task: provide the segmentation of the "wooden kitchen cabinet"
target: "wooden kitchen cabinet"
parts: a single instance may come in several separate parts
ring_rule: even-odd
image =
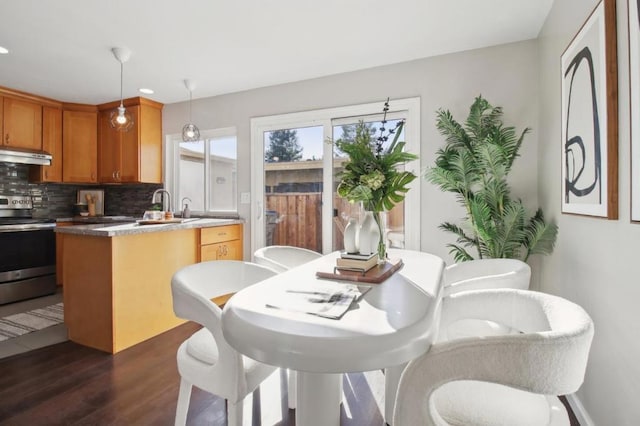
[[[134,121],[133,128],[126,132],[119,132],[110,126],[110,114],[120,103],[114,102],[98,106],[99,110],[99,181],[105,183],[162,183],[162,104],[143,98],[138,97],[124,100],[124,105],[132,116]]]
[[[31,101],[8,97],[4,97],[2,114],[3,120],[3,132],[2,143],[3,147],[20,148],[38,150],[42,150],[42,105]]]
[[[200,229],[200,262],[215,260],[243,260],[243,248],[242,244],[243,232],[243,224],[235,224],[233,225],[220,226]]]
[[[62,127],[62,108],[44,106],[42,112],[42,150],[52,155],[51,166],[32,166],[30,169],[30,181],[35,182],[63,182],[62,170],[63,162]]]
[[[88,107],[75,110],[63,110],[63,182],[76,183],[98,183],[97,164],[97,128],[98,114],[95,107]]]

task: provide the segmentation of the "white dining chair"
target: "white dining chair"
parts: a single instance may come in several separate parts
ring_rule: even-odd
[[[275,245],[277,246],[268,246],[258,249],[254,253],[254,261],[259,264],[269,267],[279,272],[284,272],[292,268],[322,257],[322,254],[308,249],[290,246]],[[288,405],[290,409],[295,409],[296,405],[297,379],[295,371],[288,369]]]
[[[525,290],[530,287],[531,269],[529,265],[517,259],[478,259],[449,265],[445,269],[443,279],[444,297],[465,291],[504,288],[521,289]],[[514,332],[502,324],[470,318],[466,318],[442,328],[441,326],[438,339],[443,340],[472,336],[503,334]]]
[[[258,249],[254,253],[254,262],[267,266],[279,272],[283,272],[297,266],[322,257],[322,254],[308,249],[290,246],[275,245],[277,246],[268,246]]]
[[[521,331],[517,334],[464,338],[436,343],[423,355],[409,363],[401,376],[394,412],[394,426],[435,425],[570,425],[566,410],[555,396],[576,392],[583,382],[594,329],[592,320],[580,306],[557,296],[525,290],[496,289],[462,292],[443,299],[441,320],[444,325],[465,318],[480,318],[501,322]],[[555,400],[554,408],[548,403]]]
[[[177,354],[177,364],[181,379],[175,421],[175,425],[184,425],[186,421],[192,385],[225,399],[227,404],[227,421],[230,426],[242,426],[243,404],[245,396],[254,391],[262,382],[278,368],[263,364],[242,355],[229,346],[223,336],[221,326],[221,309],[212,299],[234,293],[250,285],[275,275],[274,271],[260,265],[239,261],[222,260],[199,263],[187,266],[174,273],[171,283],[174,313],[179,317],[196,322],[204,326],[180,345]]]

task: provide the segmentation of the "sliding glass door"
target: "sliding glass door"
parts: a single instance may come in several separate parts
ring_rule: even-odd
[[[373,133],[380,132],[382,103],[376,103],[252,119],[252,216],[251,221],[252,251],[267,245],[289,245],[326,253],[343,248],[342,233],[349,217],[358,217],[361,213],[361,206],[351,204],[337,196],[336,191],[343,165],[346,160],[344,154],[335,150],[332,142],[341,138],[350,138],[357,123],[363,120]],[[391,246],[419,249],[419,183],[417,178],[405,201],[387,213],[385,237]],[[401,138],[406,139],[407,149],[419,155],[419,98],[391,101],[391,110],[387,117],[388,125],[394,126],[399,119],[407,120]],[[419,163],[407,165],[419,175]]]

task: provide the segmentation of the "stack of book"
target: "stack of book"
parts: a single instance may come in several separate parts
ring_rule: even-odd
[[[368,271],[378,264],[378,254],[374,253],[367,255],[356,253],[352,253],[342,252],[340,258],[336,259],[336,269],[343,270],[351,270],[363,272]]]

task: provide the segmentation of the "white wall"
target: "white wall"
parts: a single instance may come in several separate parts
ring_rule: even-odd
[[[541,271],[541,290],[568,298],[584,307],[594,319],[595,331],[585,382],[577,395],[593,422],[598,425],[637,425],[640,421],[640,405],[636,402],[640,392],[640,288],[638,250],[640,239],[640,225],[630,224],[630,155],[627,6],[624,0],[617,1],[619,117],[619,220],[614,221],[561,214],[560,56],[598,2],[594,0],[563,0],[555,2],[539,38],[540,78],[540,99],[539,168],[538,179],[540,203],[544,209],[555,217],[559,225],[559,239],[554,255],[543,259]]]
[[[238,147],[238,192],[249,192],[251,179],[250,160],[250,118],[269,115],[371,102],[382,102],[387,98],[421,97],[421,165],[432,165],[435,151],[443,144],[443,139],[435,128],[435,111],[441,107],[448,109],[462,122],[467,117],[469,107],[477,95],[481,94],[493,104],[503,106],[505,111],[505,121],[521,130],[528,125],[533,131],[527,138],[511,177],[515,195],[521,197],[532,210],[537,206],[537,137],[538,131],[537,44],[534,40],[415,61],[227,95],[193,100],[193,120],[201,130],[233,126],[237,127]],[[453,242],[452,237],[436,228],[441,222],[455,220],[464,215],[451,194],[443,194],[434,186],[423,180],[422,193],[422,249],[441,256],[451,263],[446,243]],[[165,134],[179,133],[188,115],[188,103],[165,105],[163,113],[163,130]],[[246,259],[250,258],[250,205],[239,204],[239,213],[247,222],[244,242]]]

